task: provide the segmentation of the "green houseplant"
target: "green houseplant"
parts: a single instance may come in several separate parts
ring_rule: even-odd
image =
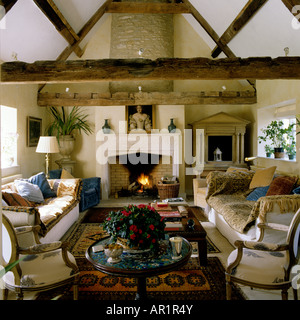
[[[148,205],[141,204],[139,205],[129,205],[129,206],[117,211],[111,211],[102,225],[104,229],[111,235],[110,243],[115,243],[119,240],[125,239],[126,244],[129,248],[136,249],[157,249],[159,245],[159,240],[163,240],[165,237],[165,224],[164,220],[154,208]]]
[[[274,149],[269,145],[265,145],[264,150],[265,148],[266,155],[267,157],[271,157],[271,153],[272,155],[274,153]]]
[[[48,109],[51,115],[55,119],[48,125],[47,131],[49,136],[56,135],[60,148],[60,152],[65,159],[69,159],[74,147],[75,139],[74,135],[74,131],[83,132],[90,135],[93,131],[90,124],[87,119],[88,115],[83,113],[85,112],[80,107],[74,106],[69,113],[65,109],[62,105],[61,109],[55,107],[51,107]]]
[[[282,120],[273,120],[272,122],[260,131],[262,131],[262,135],[258,136],[259,143],[269,141],[270,139],[271,143],[271,144],[274,148],[274,154],[275,158],[283,158],[284,156],[284,151],[286,144],[287,138],[291,135],[293,128],[294,124],[290,124],[287,128],[284,128],[284,124]]]

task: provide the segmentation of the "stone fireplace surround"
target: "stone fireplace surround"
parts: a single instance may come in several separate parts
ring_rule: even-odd
[[[134,162],[139,161],[140,154],[148,154],[150,159],[152,154],[157,164],[150,173],[155,184],[163,175],[170,174],[179,178],[179,166],[181,162],[181,141],[182,137],[181,133],[171,133],[162,131],[149,134],[143,133],[139,134],[135,133],[126,134],[122,133],[117,134],[113,133],[109,134],[105,134],[100,130],[97,135],[97,149],[96,153],[97,163],[97,171],[101,179],[101,191],[103,200],[107,200],[112,195],[120,189],[129,185],[129,177],[128,170],[122,164],[118,164],[118,160],[120,156],[128,155]],[[157,163],[157,158],[160,161]]]

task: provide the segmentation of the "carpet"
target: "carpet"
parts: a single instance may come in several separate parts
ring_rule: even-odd
[[[191,258],[186,266],[178,270],[162,275],[147,278],[147,291],[148,297],[153,301],[174,300],[172,301],[189,300],[226,300],[226,295],[224,269],[221,263],[217,257],[209,257],[207,267],[201,267],[196,258]],[[134,300],[137,288],[137,283],[135,278],[123,277],[117,277],[105,274],[94,269],[92,265],[84,258],[77,258],[77,263],[80,269],[79,290],[79,300],[108,300],[112,301],[117,300]],[[73,300],[72,285],[66,285],[66,286],[45,292],[40,293],[35,300],[49,300],[59,296],[59,300]],[[234,286],[232,290],[232,300],[245,300],[241,290]]]

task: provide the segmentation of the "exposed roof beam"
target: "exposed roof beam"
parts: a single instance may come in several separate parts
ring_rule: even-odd
[[[1,5],[0,10],[1,8],[0,13],[0,21],[3,18],[14,5],[17,1],[18,0],[0,0],[0,7]]]
[[[282,0],[282,1],[284,4],[289,10],[296,18],[300,23],[300,13],[299,15],[300,9],[300,0]],[[297,6],[299,7],[296,7]]]
[[[106,93],[38,93],[38,105],[43,107],[48,106],[105,106],[128,105],[142,104],[146,105],[150,104],[171,105],[198,105],[202,104],[209,105],[218,105],[222,104],[235,105],[253,104],[257,102],[256,91],[243,91],[239,92],[233,91],[225,91],[221,92],[215,91],[211,92],[130,92],[119,92],[114,94]]]
[[[227,57],[232,58],[236,56],[234,54],[227,45],[220,39],[218,35],[214,30],[204,18],[188,0],[183,0],[183,1],[189,9],[191,13],[193,16],[208,34],[212,39],[222,50],[226,55]]]
[[[75,42],[79,40],[79,38],[75,31],[72,28],[68,22],[52,0],[33,0],[40,9],[47,17],[55,27],[58,31],[67,41],[70,45],[74,44]],[[78,45],[74,50],[78,57],[80,57],[83,55],[83,51]]]
[[[107,8],[106,12],[111,13],[120,13],[149,14],[176,14],[189,13],[189,10],[185,4],[181,3],[148,3],[128,2],[112,2]]]
[[[85,37],[91,30],[103,15],[105,12],[107,8],[107,6],[111,4],[112,0],[107,0],[96,12],[89,20],[80,31],[78,34],[78,40],[73,43],[73,44],[69,46],[61,53],[57,59],[58,60],[66,60],[74,50],[78,47],[81,42]]]
[[[236,35],[247,23],[255,14],[267,1],[268,0],[249,0],[247,3],[238,15],[227,29],[220,38],[220,41],[224,44],[228,44]],[[215,58],[223,51],[217,46],[213,49],[212,53],[212,57]]]
[[[113,59],[91,60],[44,61],[38,61],[34,63],[28,63],[16,61],[3,63],[1,66],[1,81],[5,83],[76,83],[106,81],[157,80],[173,80],[192,79],[197,80],[204,79],[208,80],[225,79],[300,79],[300,57],[281,57],[273,59],[269,57],[237,58],[211,59],[198,57],[200,58],[163,58],[154,60],[137,58],[135,59]]]

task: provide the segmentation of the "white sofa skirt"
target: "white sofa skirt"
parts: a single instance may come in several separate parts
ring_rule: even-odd
[[[42,237],[39,239],[41,243],[47,243],[60,240],[73,224],[78,220],[79,216],[79,204],[77,204],[74,208],[59,221],[54,227],[49,230],[45,236],[46,237]]]
[[[215,225],[219,232],[233,245],[236,240],[248,241],[250,240],[254,241],[259,239],[261,234],[259,229],[256,224],[263,222],[258,218],[256,221],[255,225],[251,226],[249,230],[245,233],[241,233],[235,230],[231,227],[227,223],[222,215],[212,208],[207,208],[206,213],[208,220]],[[295,213],[293,212],[289,212],[281,213],[279,206],[275,203],[273,210],[267,213],[266,218],[266,223],[272,223],[283,224],[289,226],[293,217]],[[273,243],[285,243],[286,239],[286,232],[283,231],[265,230],[263,241]]]

